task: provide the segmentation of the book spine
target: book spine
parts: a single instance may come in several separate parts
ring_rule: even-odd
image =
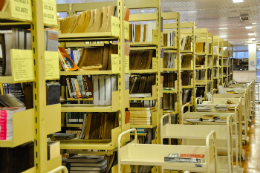
[[[77,76],[79,87],[81,94],[82,98],[86,98],[86,93],[84,88],[83,79],[81,75]]]
[[[77,79],[74,79],[74,83],[76,91],[77,98],[81,98],[82,97],[81,94],[78,81]]]
[[[5,110],[1,110],[0,113],[0,140],[6,140],[7,136],[7,111]]]
[[[72,94],[74,98],[77,98],[76,90],[74,82],[74,78],[70,78],[72,91]]]
[[[66,79],[67,83],[67,86],[70,98],[73,98],[71,87],[70,83],[69,78]]]

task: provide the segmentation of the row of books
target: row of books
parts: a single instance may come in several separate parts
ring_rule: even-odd
[[[146,100],[137,102],[133,100],[134,101],[130,101],[130,107],[154,107],[156,102],[155,100]]]
[[[181,50],[191,50],[192,46],[192,37],[190,36],[186,36],[182,38],[181,43]]]
[[[182,103],[186,103],[191,101],[192,91],[191,89],[183,89],[182,96]]]
[[[175,31],[170,31],[172,32],[164,33],[163,34],[163,46],[172,47],[173,46],[174,48],[175,44]]]
[[[155,51],[153,50],[132,50],[130,51],[129,64],[129,68],[130,70],[147,69],[151,69],[152,67],[152,58],[155,57]]]
[[[146,75],[141,75],[131,76],[129,80],[130,81],[130,85],[129,90],[130,94],[140,94],[145,93],[146,95],[149,94],[147,97],[150,97],[152,94],[152,86],[155,85],[155,79],[156,79],[155,75],[148,75],[144,74]]]
[[[200,67],[205,65],[205,57],[196,56],[195,61],[196,66],[200,66]]]
[[[83,75],[79,75],[75,77],[70,77],[66,78],[67,85],[68,91],[68,96],[71,98],[92,98],[93,96],[93,86],[92,77],[82,76]]]
[[[163,76],[164,77],[163,84],[163,88],[164,90],[171,89],[175,88],[175,82],[177,79],[177,73],[164,73]]]
[[[83,124],[84,116],[85,113],[81,112],[67,112],[66,114],[68,122],[67,120],[67,124]]]
[[[163,110],[175,110],[175,104],[177,101],[177,95],[173,94],[165,94],[164,92],[163,97]]]
[[[177,54],[175,53],[164,53],[163,62],[163,68],[174,68],[172,69],[177,68],[176,66],[175,68],[175,60],[177,60]]]
[[[191,64],[192,66],[191,61],[192,59],[193,61],[193,55],[189,54],[185,55],[184,54],[181,58],[181,68],[191,68]]]
[[[111,16],[117,16],[117,7],[115,6],[107,6],[109,7],[104,7],[101,9],[95,9],[81,12],[79,15],[75,15],[69,16],[65,18],[59,19],[60,29],[61,33],[63,34],[68,33],[82,33],[103,32],[111,32],[111,27],[112,21]],[[126,7],[125,8],[125,16],[124,20],[129,21],[130,10]]]
[[[75,49],[67,48],[65,49],[72,61],[77,65],[80,59],[81,55],[82,49]]]
[[[205,52],[205,42],[197,42],[195,46],[196,53],[201,53]]]
[[[23,29],[13,28],[12,30],[4,31],[0,31],[0,50],[1,48],[0,54],[1,64],[1,69],[0,74],[4,76],[10,76],[12,75],[11,62],[11,49],[15,49],[30,50],[32,49],[31,37],[31,33],[29,30]],[[58,51],[58,32],[57,32],[50,30],[45,30],[44,37],[45,35],[45,42],[44,46],[46,51]]]
[[[203,86],[197,86],[196,89],[196,97],[205,97],[205,87]]]
[[[130,124],[133,125],[152,125],[152,113],[155,112],[156,112],[155,107],[151,107],[147,108],[143,107],[131,107],[129,108],[130,114]]]
[[[70,131],[70,133],[75,133],[77,134],[77,138],[82,139],[111,139],[111,130],[117,127],[118,127],[118,113],[84,113],[84,118],[83,118],[82,128],[80,132],[76,132],[78,131],[76,129],[75,132]],[[74,121],[77,120],[73,117],[71,117],[73,122]]]
[[[182,86],[190,86],[192,84],[191,81],[192,76],[192,72],[188,72],[186,71],[181,73],[182,81]]]
[[[207,72],[207,79],[210,80],[211,80],[212,76],[212,69],[208,69]]]
[[[129,27],[129,42],[152,42],[153,40],[153,30],[156,30],[156,22],[150,22],[147,24],[130,24]]]
[[[196,70],[196,80],[205,80],[205,78],[206,70]]]
[[[34,142],[30,142],[13,148],[7,148],[3,147],[2,149],[0,146],[0,154],[1,158],[0,167],[0,172],[3,173],[20,173],[25,171],[35,166],[34,163]]]
[[[66,165],[71,173],[83,173],[81,172],[88,173],[106,173],[107,170],[109,166],[109,163],[105,156],[92,156],[80,155],[76,155],[66,159]]]

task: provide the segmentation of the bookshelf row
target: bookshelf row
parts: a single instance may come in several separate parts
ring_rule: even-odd
[[[9,56],[9,63],[5,68],[9,67],[10,73],[4,72],[0,79],[0,84],[7,84],[32,83],[32,92],[33,108],[14,113],[12,117],[13,138],[6,140],[0,140],[0,148],[13,148],[34,140],[34,147],[35,153],[43,155],[44,159],[35,156],[35,167],[28,172],[46,172],[58,167],[62,161],[60,155],[53,159],[47,160],[47,141],[47,136],[51,136],[53,141],[59,141],[59,149],[69,152],[69,150],[99,150],[114,151],[119,147],[117,141],[120,133],[131,128],[148,129],[153,138],[150,143],[161,143],[158,135],[160,131],[160,119],[165,112],[175,116],[177,124],[181,122],[181,107],[188,103],[193,108],[196,97],[201,97],[206,101],[208,93],[218,89],[220,85],[227,86],[232,77],[228,75],[232,70],[231,65],[232,45],[209,32],[207,28],[195,29],[195,22],[180,23],[181,15],[177,12],[161,13],[160,0],[154,0],[148,5],[131,3],[120,0],[113,6],[105,6],[101,3],[92,3],[89,7],[83,4],[84,10],[79,6],[72,9],[82,13],[57,20],[57,9],[62,9],[61,6],[51,3],[47,0],[35,1],[26,3],[19,1],[7,1],[5,12],[0,12],[0,24],[12,28],[11,37],[19,36],[19,32],[28,33],[28,37],[24,44],[29,44],[32,48],[27,50],[26,46],[5,49]],[[46,81],[59,82],[61,87],[59,103],[51,105],[46,105]],[[111,13],[104,23],[99,21],[99,28],[96,28],[95,21],[91,24],[80,25],[80,19],[94,12],[93,7],[98,8],[94,13],[99,14],[100,9]],[[131,9],[139,9],[154,8],[157,13],[141,14],[131,14]],[[14,22],[18,23],[15,27],[19,28],[20,24],[32,26],[31,31],[21,30],[15,35]],[[53,39],[57,45],[57,50],[49,50],[48,45],[53,44]],[[19,9],[25,9],[34,16],[28,15],[24,17]],[[68,134],[73,137],[65,140],[60,134]],[[130,134],[123,139],[123,144],[130,140]],[[55,30],[44,31],[44,26]],[[1,95],[7,94],[6,91],[1,91]],[[168,20],[175,21],[171,23],[165,22]]]

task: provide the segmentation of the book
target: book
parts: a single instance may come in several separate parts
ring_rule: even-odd
[[[72,163],[76,163],[74,162],[79,163],[96,163],[101,161],[104,160],[104,156],[95,156],[79,155],[75,155],[77,156],[73,156],[67,159],[67,162]]]
[[[58,49],[59,51],[59,61],[64,71],[75,71],[79,69],[79,67],[73,62],[64,48],[59,47]]]
[[[46,83],[46,101],[47,105],[59,104],[60,102],[60,84],[58,83],[48,82],[50,83]]]
[[[164,157],[164,161],[167,162],[175,162],[190,163],[203,163],[205,162],[204,155],[202,154],[170,154],[166,157]]]
[[[155,57],[155,50],[130,50],[129,59],[129,69],[132,70],[139,70],[151,69],[152,67],[152,58]]]

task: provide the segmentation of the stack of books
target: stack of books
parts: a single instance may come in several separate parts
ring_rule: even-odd
[[[70,77],[66,78],[67,84],[68,94],[69,98],[92,98],[93,96],[93,87],[92,78],[90,77],[85,76],[83,77],[80,75],[76,76],[78,77]]]
[[[205,51],[205,42],[197,42],[195,48],[196,52],[199,53],[204,53]]]
[[[175,31],[172,31],[168,33],[163,33],[163,46],[168,47],[176,46],[175,45]]]
[[[205,76],[206,72],[205,70],[196,70],[196,80],[205,80]]]
[[[156,30],[156,22],[150,22],[147,24],[130,24],[129,27],[129,42],[153,42],[153,30]]]
[[[175,82],[177,79],[177,73],[164,73],[163,76],[164,77],[163,84],[163,88],[164,90],[173,89],[175,88]]]
[[[206,105],[201,104],[197,105],[197,109],[196,107],[197,112],[206,112],[210,111],[210,107]]]
[[[129,64],[129,69],[132,70],[137,70],[151,69],[152,67],[152,58],[155,57],[155,51],[153,50],[132,50],[130,51]]]
[[[152,113],[156,111],[155,108],[156,107],[148,107],[150,108],[144,107],[131,107],[129,108],[130,114],[130,124],[133,125],[152,125]]]
[[[191,64],[192,66],[191,62],[192,58],[193,60],[193,55],[189,54],[187,55],[183,55],[182,57],[181,68],[191,68]]]
[[[183,37],[181,41],[181,50],[187,50],[185,51],[190,50],[191,52],[192,42],[192,37],[190,36],[185,36],[187,37]]]
[[[196,67],[201,67],[205,66],[205,57],[198,56],[197,55],[195,60],[196,62]]]
[[[181,73],[182,79],[182,86],[190,86],[191,84],[192,72],[189,72],[185,71],[187,72],[183,72]]]
[[[205,154],[169,154],[168,156],[164,157],[164,161],[167,162],[174,162],[189,163],[203,163],[205,162],[204,155]]]
[[[80,15],[75,15],[69,16],[65,18],[59,19],[60,28],[60,32],[63,34],[70,33],[84,33],[105,32],[111,32],[112,16],[117,16],[117,8],[114,6],[107,6],[109,7],[104,7],[101,9],[95,9],[88,11],[84,11],[79,14]],[[124,19],[125,21],[129,21],[130,10],[126,7],[125,8],[125,15]]]
[[[175,53],[164,53],[163,62],[163,68],[174,68],[172,69],[177,68],[175,65],[175,60],[177,60],[176,57],[177,59],[177,54]]]
[[[69,157],[67,160],[67,164],[69,165],[70,169],[70,173],[105,173],[107,170],[108,166],[108,162],[104,156],[87,156],[81,155],[83,156],[75,155],[77,156]]]
[[[151,97],[152,95],[152,86],[155,85],[155,75],[139,75],[135,76],[131,76],[129,80],[130,82],[129,93],[130,91],[130,97]]]
[[[175,102],[177,102],[177,98],[176,94],[165,94],[164,92],[163,97],[163,110],[175,110]]]
[[[184,89],[182,93],[182,102],[183,104],[191,101],[192,91],[193,90],[188,89]]]

